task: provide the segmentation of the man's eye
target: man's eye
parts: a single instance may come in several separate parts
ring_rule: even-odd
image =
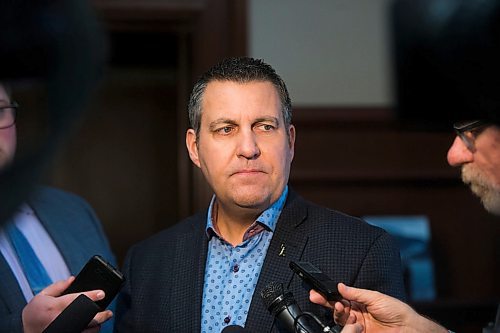
[[[226,127],[223,127],[217,130],[217,133],[221,134],[225,135],[223,134],[228,134],[232,132],[233,130],[233,128],[229,126],[224,126]]]
[[[276,128],[272,125],[268,124],[262,124],[258,126],[258,128],[264,131],[271,131],[275,129]]]

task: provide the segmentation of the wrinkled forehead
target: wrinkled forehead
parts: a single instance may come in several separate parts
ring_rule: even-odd
[[[227,118],[244,116],[253,117],[275,117],[283,121],[281,102],[277,90],[271,82],[267,81],[252,81],[248,82],[226,81],[211,81],[207,86],[201,104],[201,116],[204,120],[212,118],[229,117]]]

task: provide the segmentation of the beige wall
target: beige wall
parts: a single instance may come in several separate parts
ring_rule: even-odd
[[[295,106],[314,106],[351,105],[388,106],[392,105],[390,76],[389,41],[387,25],[389,0],[248,0],[248,9],[249,54],[254,57],[262,58],[273,66],[287,83]]]

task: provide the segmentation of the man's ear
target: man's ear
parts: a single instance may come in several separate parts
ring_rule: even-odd
[[[296,133],[294,125],[290,125],[288,129],[289,146],[290,148],[291,160],[293,160],[294,154],[295,141],[296,137]]]
[[[198,153],[198,148],[196,139],[196,135],[195,130],[191,128],[187,130],[186,135],[186,146],[189,153],[190,158],[194,164],[198,167],[200,167],[200,165]]]

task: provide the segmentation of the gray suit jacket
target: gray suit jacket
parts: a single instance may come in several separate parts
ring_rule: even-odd
[[[116,264],[116,261],[112,253],[100,223],[91,207],[81,198],[75,195],[52,188],[40,187],[28,201],[28,205],[32,208],[60,251],[72,274],[76,275],[92,255],[99,254],[111,263]],[[0,333],[22,332],[21,314],[26,302],[15,277],[5,259],[0,255]]]
[[[303,311],[311,311],[325,322],[332,322],[331,311],[309,302],[307,289],[288,267],[290,260],[311,262],[319,267],[334,280],[356,286],[380,291],[404,300],[404,291],[399,252],[390,236],[384,231],[355,218],[309,203],[291,191],[280,217],[266,256],[255,292],[252,299],[245,327],[252,332],[279,332],[272,316],[264,306],[259,293],[271,281],[281,282],[290,291]],[[206,212],[191,217],[130,249],[123,270],[127,280],[118,299],[115,324],[115,331],[122,332],[200,332],[201,308],[208,239],[205,232]],[[279,255],[284,245],[285,256]]]

